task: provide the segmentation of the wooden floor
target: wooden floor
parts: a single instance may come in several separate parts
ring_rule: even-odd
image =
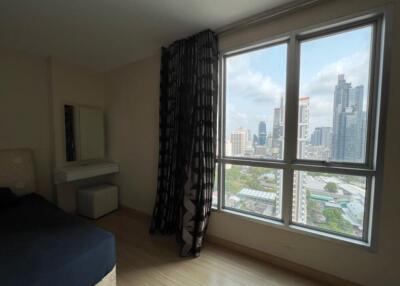
[[[97,220],[98,225],[114,233],[117,241],[117,282],[119,286],[144,285],[167,285],[180,286],[203,285],[227,285],[231,286],[240,285],[252,286],[283,285],[310,286],[322,285],[296,274],[255,259],[209,243],[205,245],[199,258],[182,258],[178,256],[178,250],[173,236],[148,235],[149,219],[142,216],[138,216],[127,210],[121,210]]]

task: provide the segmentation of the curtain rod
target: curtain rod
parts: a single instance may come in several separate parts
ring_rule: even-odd
[[[291,3],[285,4],[272,9],[270,9],[255,15],[233,23],[216,30],[217,35],[222,35],[257,23],[267,21],[272,19],[278,17],[297,11],[301,9],[313,6],[327,0],[299,0]]]

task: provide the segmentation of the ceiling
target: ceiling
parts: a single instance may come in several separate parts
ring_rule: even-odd
[[[207,28],[217,29],[242,19],[293,1],[291,0],[141,0],[0,0],[0,45],[5,47],[24,50],[44,56],[53,56],[74,63],[85,65],[102,71],[114,68],[152,55],[162,46],[175,40],[192,34]]]

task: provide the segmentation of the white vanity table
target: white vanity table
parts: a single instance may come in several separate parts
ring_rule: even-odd
[[[82,215],[94,219],[96,219],[104,215],[117,209],[118,207],[118,187],[110,184],[97,184],[91,186],[77,189],[77,212]],[[118,173],[119,171],[119,166],[117,163],[102,161],[103,162],[83,163],[79,163],[73,166],[69,166],[56,169],[54,179],[56,185],[60,185],[86,179]]]
[[[114,174],[119,172],[119,166],[117,163],[104,161],[88,163],[79,163],[75,165],[66,167],[56,168],[54,178],[55,184],[60,184],[90,178],[105,175]]]
[[[118,207],[118,186],[111,184],[114,180],[109,176],[119,172],[119,164],[107,160],[105,144],[105,130],[104,126],[105,118],[104,112],[101,108],[66,104],[63,106],[64,110],[64,128],[63,161],[59,161],[54,171],[54,182],[56,186],[57,203],[59,207],[69,212],[77,212],[81,215],[95,219],[117,209]]]

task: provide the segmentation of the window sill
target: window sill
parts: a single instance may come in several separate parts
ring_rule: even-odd
[[[333,234],[311,229],[297,225],[289,224],[291,225],[286,225],[281,221],[271,219],[263,218],[251,215],[238,212],[228,209],[223,208],[219,210],[213,207],[212,211],[223,214],[223,215],[234,216],[247,221],[251,221],[256,223],[274,227],[280,229],[311,237],[345,245],[353,247],[357,247],[371,252],[376,252],[375,248],[369,243],[364,241],[359,240],[345,237],[338,235]]]

